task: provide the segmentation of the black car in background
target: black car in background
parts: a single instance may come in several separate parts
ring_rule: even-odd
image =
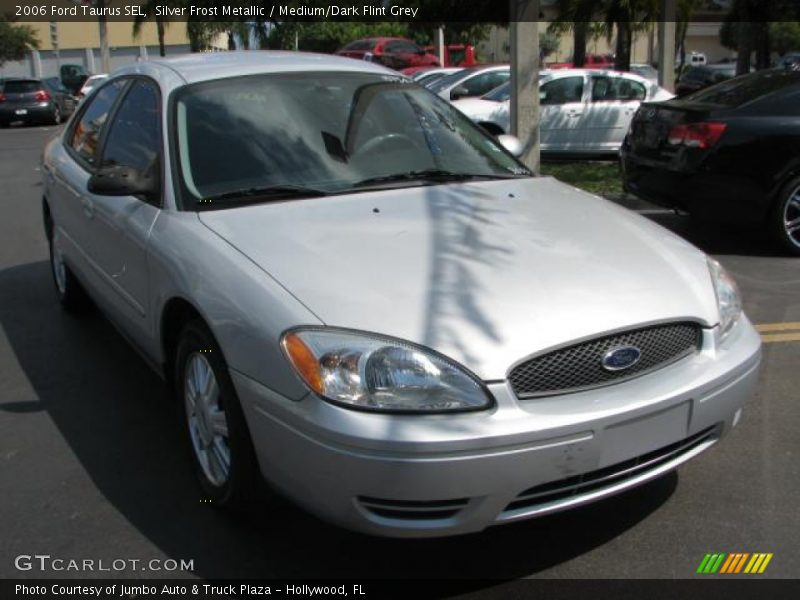
[[[676,95],[680,97],[729,79],[735,77],[737,64],[734,62],[691,66],[685,68],[679,78],[676,84]]]
[[[800,256],[800,72],[789,70],[767,70],[731,79],[687,96],[659,103],[643,103],[637,111],[621,150],[624,185],[626,190],[654,203],[718,220],[743,220],[752,225],[767,228],[771,236],[789,252]]]
[[[44,80],[24,78],[7,78],[0,83],[0,126],[5,127],[14,122],[58,124],[73,112],[76,106],[76,100],[57,77]]]

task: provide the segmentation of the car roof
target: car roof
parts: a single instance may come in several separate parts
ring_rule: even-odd
[[[127,75],[138,73],[153,76],[161,80],[166,79],[165,75],[176,75],[186,83],[193,83],[211,80],[258,74],[311,71],[348,71],[400,75],[396,72],[370,62],[332,55],[286,51],[236,51],[234,52],[198,53],[168,58],[161,58],[132,64],[115,71],[111,76]]]
[[[623,77],[632,79],[645,83],[650,83],[648,80],[634,73],[623,71],[618,71],[610,69],[595,69],[574,68],[570,69],[557,69],[547,70],[545,74],[549,76],[551,80],[571,76],[594,75]]]

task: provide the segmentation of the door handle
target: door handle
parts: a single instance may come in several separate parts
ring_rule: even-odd
[[[94,216],[94,205],[92,200],[85,196],[81,196],[81,202],[85,216],[89,219],[92,219]]]
[[[583,113],[578,111],[572,110],[567,112],[567,116],[570,117],[577,117],[582,115]]]

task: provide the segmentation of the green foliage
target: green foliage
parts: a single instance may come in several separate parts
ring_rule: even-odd
[[[0,67],[7,61],[20,60],[24,59],[26,54],[29,50],[39,48],[39,43],[33,29],[26,25],[13,24],[0,15]]]
[[[800,50],[800,23],[793,21],[770,22],[769,31],[770,41],[773,49],[781,55],[787,52]]]
[[[543,56],[546,57],[554,53],[559,49],[560,43],[560,35],[557,31],[548,31],[539,35],[539,41],[540,49]]]

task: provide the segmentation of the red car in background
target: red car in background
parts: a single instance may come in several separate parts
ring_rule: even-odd
[[[607,54],[603,55],[591,54],[586,54],[585,61],[583,68],[590,69],[613,69],[614,63],[614,59],[613,55]],[[572,62],[554,63],[556,62],[547,64],[547,69],[569,69],[574,68]]]
[[[362,39],[351,42],[335,53],[341,56],[372,61],[394,69],[400,70],[410,67],[425,67],[440,66],[438,58],[408,39],[383,37]]]

